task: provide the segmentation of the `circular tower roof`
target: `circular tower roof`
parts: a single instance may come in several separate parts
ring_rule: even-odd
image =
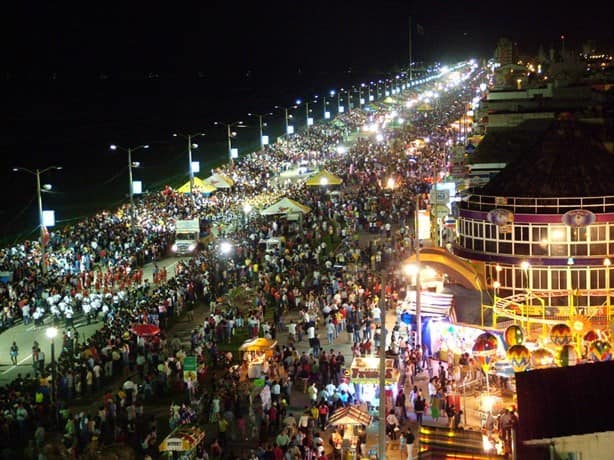
[[[614,195],[614,155],[608,152],[601,140],[596,137],[593,128],[571,119],[561,119],[555,121],[536,141],[530,148],[510,163],[478,191],[485,195],[517,197],[581,197]]]

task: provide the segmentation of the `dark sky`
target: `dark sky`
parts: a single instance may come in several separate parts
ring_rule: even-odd
[[[518,42],[521,49],[532,52],[542,43],[547,50],[564,32],[570,47],[594,38],[602,46],[612,46],[613,10],[606,1],[584,2],[573,8],[564,7],[563,2],[545,1],[472,2],[433,0],[419,2],[386,0],[358,1],[221,1],[195,2],[40,2],[13,2],[13,11],[3,15],[4,52],[1,65],[9,72],[62,72],[79,70],[85,72],[111,72],[119,70],[177,71],[200,69],[210,72],[228,69],[303,67],[307,69],[390,66],[401,63],[408,54],[408,16],[424,27],[424,36],[415,36],[415,56],[426,60],[465,57],[490,57],[498,38],[506,36]]]

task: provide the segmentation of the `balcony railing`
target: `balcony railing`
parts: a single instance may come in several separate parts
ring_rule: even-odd
[[[464,209],[487,212],[495,208],[502,208],[507,209],[515,214],[564,214],[570,210],[581,209],[585,209],[597,214],[614,212],[614,196],[588,197],[554,197],[550,198],[534,197],[507,197],[473,194],[464,194],[460,204],[461,209]]]

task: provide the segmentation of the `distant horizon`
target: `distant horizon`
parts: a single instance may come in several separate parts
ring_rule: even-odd
[[[189,67],[166,64],[140,64],[136,67],[127,66],[123,67],[102,66],[96,67],[71,67],[61,63],[54,67],[41,68],[39,64],[33,68],[5,68],[0,75],[0,82],[32,82],[80,80],[85,81],[143,81],[161,79],[186,79],[215,81],[229,78],[239,81],[245,81],[282,75],[289,77],[302,77],[316,75],[365,74],[376,73],[381,75],[390,74],[407,68],[409,61],[402,58],[393,59],[382,56],[387,62],[361,61],[343,66],[333,65],[329,68],[307,62],[303,63],[282,63],[274,66],[266,65],[225,66],[213,68],[195,65]],[[447,64],[473,58],[480,60],[487,60],[491,58],[499,40],[507,38],[517,45],[519,55],[537,56],[541,47],[546,54],[552,49],[556,51],[561,49],[561,38],[557,37],[548,44],[544,43],[536,45],[535,49],[527,50],[514,38],[507,36],[502,36],[492,43],[490,54],[474,55],[458,53],[437,59],[423,59],[416,55],[412,62],[418,68],[439,63]],[[581,53],[584,45],[588,43],[594,43],[599,52],[614,53],[614,43],[610,44],[609,48],[590,39],[583,40],[574,47],[566,37],[565,42],[566,51]]]
[[[351,67],[361,72],[373,67],[388,69],[409,60],[409,37],[411,29],[413,60],[453,62],[473,57],[480,59],[490,57],[499,38],[506,37],[518,44],[521,53],[535,54],[541,45],[545,49],[556,48],[561,35],[565,36],[568,49],[580,49],[584,42],[594,41],[600,49],[610,52],[614,42],[610,1],[596,0],[570,8],[552,0],[533,2],[518,0],[509,5],[466,4],[441,0],[426,2],[399,0],[363,1],[313,0],[307,2],[271,0],[255,3],[233,3],[211,0],[205,3],[168,5],[98,4],[78,5],[47,3],[34,6],[16,3],[10,5],[5,12],[5,26],[0,32],[7,45],[2,67],[10,72],[64,72],[70,69],[112,73],[116,69],[164,72],[168,69],[191,69],[215,74],[265,68],[280,72],[302,68],[308,72],[320,70],[338,72]]]

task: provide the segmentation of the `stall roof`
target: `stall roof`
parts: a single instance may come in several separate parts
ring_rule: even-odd
[[[263,351],[267,350],[272,349],[278,344],[276,340],[259,337],[260,338],[250,339],[246,340],[239,348],[240,351]]]
[[[159,446],[159,451],[164,452],[177,451],[182,452],[189,451],[196,447],[205,437],[205,432],[200,427],[193,425],[181,425],[173,430],[161,443]]]
[[[363,425],[368,426],[372,420],[372,416],[368,413],[362,410],[357,406],[347,406],[337,409],[329,418],[328,424],[333,425]]]
[[[346,371],[346,375],[353,383],[372,384],[379,384],[380,380],[380,373],[379,369],[380,363],[380,358],[373,356],[367,356],[365,357],[355,357],[352,362],[350,369]],[[398,382],[399,372],[394,366],[394,360],[390,358],[386,358],[385,363],[385,380],[386,384],[395,384]]]
[[[444,317],[454,317],[454,295],[441,293],[434,293],[426,291],[421,291],[421,313],[423,316]],[[416,306],[416,295],[415,291],[409,291],[405,300],[402,305],[402,308],[406,310],[411,314],[415,314]]]

